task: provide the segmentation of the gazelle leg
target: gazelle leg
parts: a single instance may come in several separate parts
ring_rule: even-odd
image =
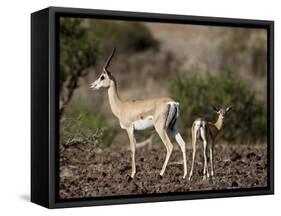
[[[177,128],[174,128],[173,132],[176,140],[179,145],[183,155],[183,161],[184,171],[183,180],[186,177],[187,173],[186,155],[186,150],[185,143],[180,134]]]
[[[214,165],[213,150],[213,146],[214,148],[213,143],[210,143],[209,152],[210,152],[210,156],[211,170],[211,175],[213,178],[214,174]]]
[[[166,131],[164,128],[160,129],[161,128],[156,128],[156,130],[165,146],[167,151],[165,160],[163,166],[161,170],[160,174],[162,177],[164,173],[169,160],[170,156],[172,152],[173,147],[172,143],[171,143]]]
[[[208,146],[207,140],[205,128],[202,128],[201,126],[200,130],[200,134],[203,141],[203,148],[204,162],[203,177],[203,179],[206,179],[206,174],[208,178],[209,176],[209,175],[207,163],[207,144]]]
[[[207,174],[207,177],[209,177],[209,175],[207,163],[207,150],[206,152],[207,146],[207,142],[205,141],[203,141],[203,147],[204,161],[203,177],[205,180]]]
[[[131,178],[134,178],[136,171],[135,156],[136,141],[134,135],[134,129],[132,128],[128,128],[127,131],[130,143],[131,154],[132,166]]]
[[[196,154],[196,144],[197,140],[196,133],[195,131],[192,131],[192,150],[193,148],[192,157],[192,161],[191,168],[189,176],[189,181],[190,181],[193,174],[194,163]]]

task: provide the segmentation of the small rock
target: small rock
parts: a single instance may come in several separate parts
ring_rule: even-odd
[[[97,178],[88,177],[87,180],[88,182],[92,182],[97,180]]]
[[[257,155],[253,152],[248,153],[246,156],[249,160],[250,159],[256,156]]]
[[[241,159],[242,158],[241,154],[237,153],[239,152],[234,151],[230,154],[230,158],[232,161],[236,161]]]
[[[261,156],[260,156],[253,152],[249,153],[246,155],[247,158],[253,161],[260,161],[261,160]]]

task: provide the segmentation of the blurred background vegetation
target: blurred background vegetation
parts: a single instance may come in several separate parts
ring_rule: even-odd
[[[107,147],[128,148],[127,134],[120,128],[119,123],[110,110],[106,90],[92,91],[89,87],[91,82],[95,80],[100,73],[105,60],[114,46],[118,49],[111,65],[111,71],[117,80],[119,93],[122,99],[144,99],[162,96],[170,96],[181,104],[180,129],[189,144],[191,138],[190,131],[192,123],[197,117],[204,117],[210,121],[216,121],[216,115],[210,109],[211,105],[222,107],[233,105],[233,109],[226,121],[227,126],[219,138],[218,142],[242,144],[266,143],[267,132],[266,128],[267,114],[266,106],[267,102],[267,75],[267,44],[266,31],[261,29],[218,27],[188,25],[114,21],[93,19],[61,18],[60,23],[60,122],[60,141],[62,150],[70,145],[82,144],[85,146],[98,147],[102,148]],[[140,141],[152,133],[139,133],[137,137]],[[156,143],[160,141],[155,139]]]
[[[236,78],[234,73],[230,72],[226,74],[212,75],[207,71],[204,76],[198,74],[196,69],[189,71],[184,71],[173,78],[170,85],[171,92],[175,99],[181,103],[181,115],[187,119],[182,119],[184,122],[183,126],[186,128],[191,128],[193,122],[191,121],[196,116],[205,118],[211,122],[215,122],[217,119],[217,115],[213,113],[210,104],[212,104],[217,107],[223,106],[225,108],[230,105],[233,105],[233,109],[226,118],[227,123],[226,128],[220,135],[218,139],[222,141],[226,141],[234,143],[260,143],[266,141],[267,126],[266,109],[263,103],[259,101],[255,98],[255,93],[252,91],[247,82]],[[191,131],[182,129],[185,133],[185,136],[191,137]]]

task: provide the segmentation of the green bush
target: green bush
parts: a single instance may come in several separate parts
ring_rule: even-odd
[[[68,145],[69,142],[73,144],[73,140],[78,142],[89,147],[108,147],[112,142],[117,132],[117,131],[111,128],[106,121],[104,116],[100,114],[91,111],[87,108],[80,105],[71,104],[72,106],[67,108],[61,120],[60,129],[60,141],[62,145]]]
[[[98,44],[100,44],[102,50],[111,50],[113,46],[118,48],[118,50],[133,51],[141,51],[153,47],[157,47],[158,43],[153,37],[148,28],[142,24],[137,22],[112,21],[104,20],[98,20],[92,19],[94,20],[89,20],[89,38],[93,38],[97,40]]]
[[[237,79],[233,73],[227,73],[224,75],[212,75],[209,73],[203,76],[196,75],[196,70],[187,71],[176,76],[171,80],[170,87],[171,93],[174,99],[181,103],[181,126],[186,127],[181,131],[184,131],[185,135],[191,138],[190,133],[190,129],[194,120],[198,117],[203,117],[212,122],[216,122],[217,116],[210,108],[212,105],[225,108],[226,106],[233,105],[233,109],[226,118],[226,122],[224,131],[219,136],[220,141],[225,141],[234,143],[258,143],[266,141],[267,133],[267,114],[265,104],[259,101],[255,97],[255,93],[250,88],[250,84],[245,81]]]
[[[82,119],[76,118],[78,119],[72,118],[62,118],[60,124],[60,153],[63,153],[65,149],[72,147],[75,147],[79,149],[92,149],[98,146],[99,145],[102,138],[103,133],[102,130],[97,129],[91,130],[87,129],[87,130],[83,129],[83,131],[80,127],[80,120]]]
[[[230,28],[222,30],[221,35],[222,39],[222,43],[218,47],[220,51],[221,55],[221,61],[220,70],[226,70],[230,69],[234,71],[243,71],[253,75],[257,77],[262,77],[266,76],[267,68],[267,40],[266,31],[261,29]]]

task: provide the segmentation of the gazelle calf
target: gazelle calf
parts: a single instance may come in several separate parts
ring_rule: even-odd
[[[216,122],[215,123],[211,123],[206,121],[202,118],[197,118],[193,123],[191,131],[192,133],[192,149],[193,147],[192,161],[191,168],[189,176],[190,181],[193,173],[193,171],[196,152],[196,144],[198,139],[201,139],[203,142],[203,151],[204,159],[203,178],[205,179],[207,174],[208,179],[209,178],[209,174],[207,162],[207,147],[209,150],[210,155],[211,171],[211,176],[215,175],[214,174],[213,156],[214,144],[216,138],[219,133],[223,129],[224,123],[224,119],[225,117],[232,108],[232,106],[230,106],[225,109],[218,109],[217,107],[213,107],[213,110],[218,114],[218,118]]]
[[[173,148],[173,146],[168,136],[168,131],[172,132],[182,152],[183,156],[184,173],[183,178],[185,178],[187,173],[186,160],[186,152],[185,143],[180,134],[177,128],[176,123],[179,116],[179,104],[170,98],[166,97],[162,97],[145,100],[124,101],[120,99],[117,89],[117,83],[114,77],[108,69],[108,67],[116,49],[114,49],[107,60],[102,72],[98,79],[91,84],[91,88],[96,89],[105,88],[108,90],[109,104],[114,115],[118,118],[121,128],[127,131],[130,143],[132,163],[132,167],[131,178],[134,178],[136,171],[135,156],[136,142],[134,132],[137,130],[143,130],[151,128],[154,128],[160,137],[165,146],[167,151],[166,156],[160,175],[163,176]]]

